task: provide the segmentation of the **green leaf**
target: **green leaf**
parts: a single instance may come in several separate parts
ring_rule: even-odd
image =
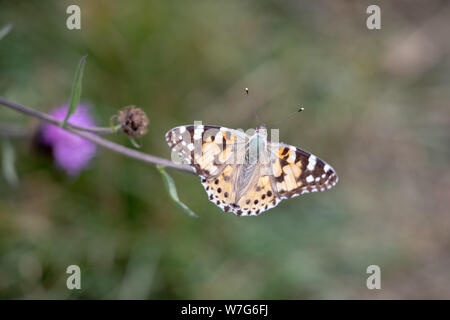
[[[15,166],[15,154],[14,149],[8,139],[4,139],[2,146],[2,168],[3,174],[6,180],[11,186],[15,187],[18,185],[19,181],[16,171]]]
[[[165,170],[164,171],[164,166],[157,166],[158,171],[160,172],[163,178],[164,183],[168,191],[170,196],[175,203],[189,215],[193,217],[198,218],[198,216],[182,202],[180,200],[178,196],[175,184],[173,180],[170,175],[169,176]]]
[[[12,29],[13,25],[11,24],[9,24],[0,29],[0,40],[6,36]]]
[[[131,137],[129,137],[129,139],[132,145],[136,148],[138,148],[138,149],[142,147],[142,145],[135,139]]]
[[[85,65],[86,61],[87,55],[86,55],[81,58],[81,59],[78,65],[73,83],[72,87],[70,100],[69,104],[68,111],[64,120],[61,125],[61,127],[65,127],[67,122],[69,118],[75,111],[79,103],[81,95],[82,83],[82,79]]]

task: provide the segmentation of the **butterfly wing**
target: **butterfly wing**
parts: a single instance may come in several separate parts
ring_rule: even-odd
[[[248,136],[244,133],[240,131],[217,126],[180,126],[169,131],[166,135],[166,140],[171,148],[189,164],[201,178],[201,181],[208,195],[209,200],[221,208],[224,212],[232,212],[238,215],[243,215],[250,214],[248,206],[240,208],[242,203],[246,203],[248,199],[236,202],[236,193],[234,189],[233,184],[239,166],[236,166],[238,154],[243,155],[248,141]],[[258,181],[259,186],[265,183],[270,189],[270,183],[267,181]],[[256,208],[254,212],[259,211]],[[274,194],[271,190],[270,194]]]
[[[239,216],[246,216],[257,215],[275,206],[283,199],[294,197],[309,192],[325,191],[335,185],[338,180],[338,176],[332,167],[315,156],[305,151],[289,145],[268,143],[273,156],[268,169],[265,163],[263,170],[257,170],[253,172],[254,183],[241,195],[237,195],[235,183],[240,173],[239,155],[243,155],[248,145],[248,136],[240,131],[217,126],[179,126],[166,133],[166,139],[170,147],[182,157],[195,171],[199,175],[210,200],[226,212],[232,212]]]
[[[183,126],[177,127],[166,133],[166,140],[170,147],[189,164],[202,179],[210,180],[215,178],[221,173],[228,163],[233,163],[234,156],[239,145],[244,145],[248,138],[243,132],[223,127],[214,126],[193,125],[195,126]]]
[[[272,165],[273,176],[271,176],[271,181],[272,187],[276,194],[281,199],[287,199],[307,193],[312,192],[324,191],[334,186],[338,181],[338,177],[334,169],[328,164],[314,155],[293,146],[282,144],[271,144],[270,148],[276,152]]]
[[[270,162],[268,170],[262,166],[259,171],[254,172],[258,179],[256,184],[251,184],[251,188],[244,193],[239,199],[236,199],[237,195],[233,192],[233,174],[238,174],[239,166],[227,166],[217,178],[209,181],[205,180],[202,182],[208,194],[210,200],[221,208],[226,212],[232,212],[239,216],[247,216],[258,215],[267,210],[276,206],[283,199],[291,198],[303,194],[311,192],[324,191],[334,186],[338,181],[338,177],[334,169],[328,164],[310,153],[290,145],[282,144],[275,144],[268,142],[270,150],[275,152],[272,163]]]
[[[257,176],[256,184],[252,184],[250,189],[238,199],[236,198],[238,197],[233,186],[235,170],[238,170],[236,166],[227,165],[220,175],[212,180],[203,179],[202,183],[208,195],[210,201],[211,201],[218,206],[225,212],[232,212],[239,216],[246,216],[257,215],[277,205],[280,200],[273,191],[269,176]]]

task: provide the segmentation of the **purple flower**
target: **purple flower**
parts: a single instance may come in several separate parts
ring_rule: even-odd
[[[42,129],[41,134],[41,141],[45,144],[51,147],[55,162],[68,174],[72,176],[77,176],[89,163],[95,154],[97,146],[93,143],[71,133],[55,125],[45,124]],[[74,113],[69,118],[68,123],[71,124],[86,126],[95,126],[93,119],[89,113],[89,108],[85,105],[79,105]],[[63,120],[67,114],[68,106],[67,104],[52,110],[50,114],[59,120]]]

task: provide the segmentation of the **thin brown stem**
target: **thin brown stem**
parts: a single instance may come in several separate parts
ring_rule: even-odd
[[[102,134],[115,133],[111,128],[93,127],[88,127],[69,124],[66,127],[62,128],[101,146],[103,147],[132,158],[156,165],[160,165],[193,173],[191,167],[187,165],[173,162],[173,161],[148,154],[126,147],[103,138],[94,133]],[[11,109],[31,116],[54,125],[60,126],[62,122],[52,116],[18,104],[10,101],[0,96],[0,104]]]
[[[20,112],[34,117],[39,119],[56,125],[60,125],[61,121],[50,115],[16,103],[10,101],[0,96],[0,104],[8,107]],[[108,127],[101,127],[83,126],[67,123],[67,126],[76,129],[83,131],[91,132],[99,134],[112,134],[116,132],[113,129]]]

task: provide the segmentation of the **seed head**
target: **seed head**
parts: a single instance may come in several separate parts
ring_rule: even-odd
[[[147,128],[149,121],[144,111],[134,106],[128,106],[120,110],[117,116],[117,120],[121,126],[122,131],[127,135],[137,138],[141,137],[147,133]]]

